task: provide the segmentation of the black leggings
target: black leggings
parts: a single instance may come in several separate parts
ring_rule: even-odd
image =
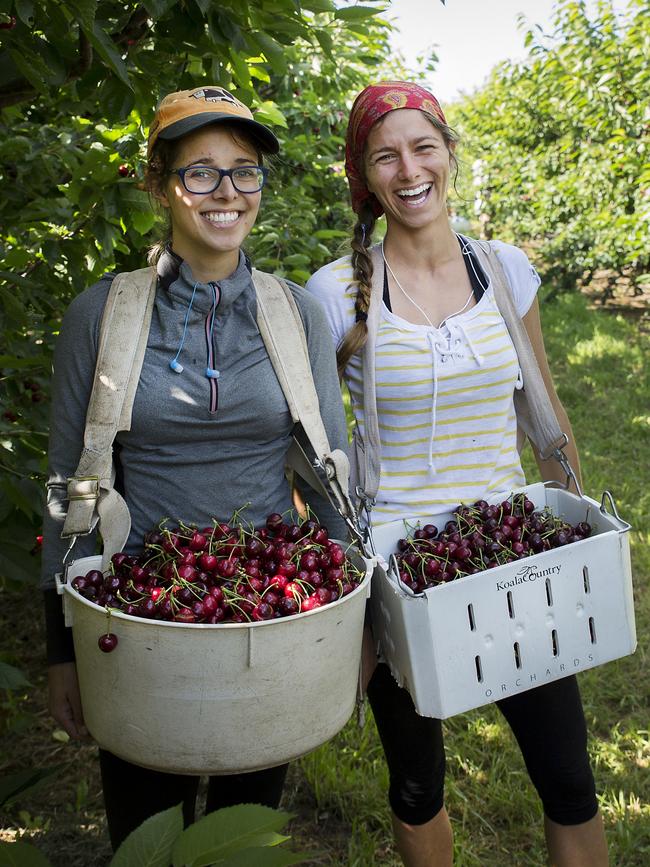
[[[558,824],[577,825],[592,819],[598,809],[594,781],[587,754],[587,732],[576,678],[571,676],[496,702],[516,737],[532,782],[537,790],[547,817]],[[413,825],[424,824],[438,813],[444,802],[445,757],[441,720],[418,716],[408,692],[397,685],[387,665],[379,664],[368,686],[368,696],[386,756],[390,776],[389,799],[392,810],[402,822]]]
[[[128,835],[146,819],[155,814],[182,802],[185,827],[193,822],[200,777],[164,773],[143,768],[119,758],[107,751],[99,749],[104,800],[111,843],[114,851]],[[250,773],[210,777],[206,803],[206,814],[225,807],[243,803],[254,803],[277,808],[280,801],[288,764]]]

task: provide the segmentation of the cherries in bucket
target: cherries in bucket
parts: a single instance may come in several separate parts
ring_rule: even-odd
[[[500,503],[491,505],[484,500],[458,507],[441,531],[431,523],[419,527],[398,541],[395,557],[401,581],[414,592],[421,592],[431,587],[502,565],[586,538],[591,535],[591,526],[585,521],[573,526],[555,515],[547,508],[537,510],[533,502],[523,494],[514,494]]]
[[[184,524],[171,528],[163,526],[145,535],[143,550],[134,555],[114,554],[108,572],[94,570],[73,579],[72,586],[86,599],[108,610],[117,609],[127,614],[144,618],[193,624],[239,623],[270,620],[309,611],[328,604],[352,592],[363,580],[364,574],[350,559],[341,545],[329,538],[327,529],[313,519],[288,524],[280,514],[270,514],[263,528],[244,527],[234,519],[229,523],[217,522],[211,527],[199,528]],[[105,651],[113,650],[106,641]]]

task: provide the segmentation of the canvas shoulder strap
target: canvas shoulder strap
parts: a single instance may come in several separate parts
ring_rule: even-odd
[[[291,290],[285,282],[254,268],[253,277],[257,297],[258,325],[271,361],[287,401],[293,420],[300,423],[313,450],[318,464],[326,473],[329,491],[323,484],[298,442],[294,440],[288,455],[288,462],[311,486],[328,497],[350,526],[355,522],[355,512],[348,494],[349,478],[349,459],[341,449],[331,450],[322,419],[313,377],[302,319]]]
[[[146,348],[157,281],[155,269],[146,268],[117,275],[111,285],[102,317],[96,366],[86,420],[83,449],[76,472],[68,481],[68,510],[62,533],[63,538],[87,535],[101,521],[105,561],[124,546],[130,530],[130,515],[125,502],[114,488],[113,442],[118,431],[130,429],[132,407]]]
[[[379,488],[380,480],[380,460],[381,450],[376,399],[376,381],[375,364],[376,344],[381,314],[383,291],[383,262],[380,245],[374,245],[370,251],[373,268],[370,303],[366,322],[367,337],[362,356],[363,378],[363,406],[365,435],[362,442],[359,432],[355,429],[353,437],[353,448],[355,452],[355,465],[357,477],[353,479],[353,491],[367,510],[372,507]]]
[[[567,442],[560,426],[549,396],[524,324],[515,307],[512,291],[502,264],[492,244],[474,241],[470,243],[482,266],[491,278],[496,303],[505,322],[516,351],[523,382],[523,389],[515,391],[515,403],[518,423],[538,449],[543,458],[549,458]]]

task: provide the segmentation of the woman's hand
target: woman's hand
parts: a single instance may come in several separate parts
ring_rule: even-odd
[[[48,675],[49,699],[48,705],[49,710],[54,719],[61,725],[72,739],[87,739],[89,735],[84,723],[75,662],[66,662],[49,666]]]

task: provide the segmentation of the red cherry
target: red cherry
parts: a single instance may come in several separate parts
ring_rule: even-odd
[[[310,611],[315,609],[321,606],[321,602],[316,594],[312,594],[301,602],[301,611]]]
[[[436,576],[440,573],[442,568],[439,560],[432,558],[428,558],[425,562],[424,569],[425,573],[428,577],[432,577]]]
[[[300,599],[305,595],[300,585],[296,582],[290,582],[285,585],[284,592],[285,597],[294,598]]]
[[[195,580],[198,576],[198,570],[193,565],[185,564],[180,566],[177,570],[179,578],[191,582]]]
[[[259,602],[253,609],[251,613],[253,620],[257,621],[268,620],[274,617],[275,612],[272,606],[266,602]]]
[[[101,651],[105,653],[110,653],[115,649],[118,643],[118,639],[116,635],[112,633],[107,633],[99,637],[98,642],[98,646]]]
[[[224,594],[222,588],[217,586],[215,586],[210,589],[210,596],[215,599],[218,606],[222,607],[224,600]]]
[[[299,613],[300,608],[298,602],[292,597],[284,597],[280,602],[278,608],[283,616],[290,616]]]
[[[269,580],[269,587],[274,587],[283,592],[289,582],[289,577],[281,573],[279,573],[272,576]]]
[[[130,171],[129,166],[125,164],[121,164],[118,168],[118,174],[122,177],[128,177]]]
[[[214,554],[203,553],[199,558],[198,562],[200,567],[202,571],[211,573],[216,571],[218,563],[218,559]]]
[[[267,517],[266,522],[266,528],[273,532],[277,532],[283,524],[283,520],[282,516],[278,513],[272,513]]]

